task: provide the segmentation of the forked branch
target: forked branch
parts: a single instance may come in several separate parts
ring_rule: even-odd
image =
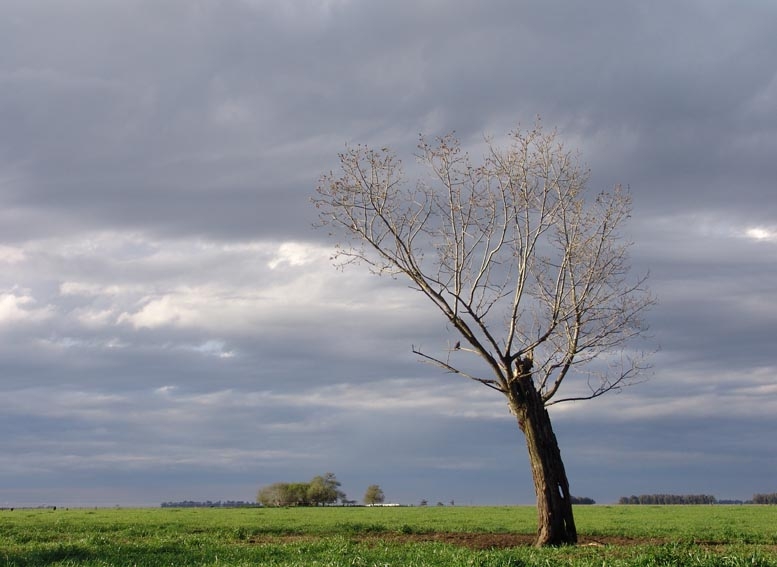
[[[552,132],[546,133],[538,126],[528,132],[512,131],[508,148],[500,149],[489,139],[487,155],[476,165],[453,136],[440,137],[433,143],[420,139],[418,158],[431,174],[411,185],[404,178],[400,161],[387,147],[376,151],[359,145],[340,154],[340,172],[323,176],[314,199],[322,224],[345,236],[335,255],[343,263],[363,260],[378,274],[403,275],[439,309],[468,346],[467,350],[482,357],[493,377],[486,379],[467,374],[441,356],[412,349],[427,362],[506,394],[526,354],[534,353],[532,379],[545,404],[595,397],[626,385],[644,366],[630,363],[590,385],[590,395],[569,397],[551,402],[571,375],[586,377],[577,369],[604,354],[617,353],[645,330],[642,314],[654,301],[639,278],[634,284],[628,280],[628,244],[621,241],[620,228],[631,212],[630,196],[619,187],[587,200],[585,186],[589,175]]]

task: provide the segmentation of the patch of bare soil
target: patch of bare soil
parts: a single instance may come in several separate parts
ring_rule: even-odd
[[[439,542],[464,547],[475,550],[500,549],[533,546],[535,536],[527,534],[469,533],[444,532],[423,534],[409,534],[393,532],[376,533],[352,535],[350,539],[355,542],[370,544],[381,542],[395,543],[399,544],[406,543]],[[626,546],[648,544],[660,544],[666,542],[656,539],[637,539],[621,537],[595,537],[579,536],[578,546]],[[250,542],[255,544],[268,543],[288,543],[320,540],[320,537],[295,535],[283,536],[274,535],[251,537]]]
[[[367,542],[380,540],[401,543],[428,542],[438,542],[450,544],[477,550],[492,549],[502,549],[516,547],[528,547],[534,545],[535,536],[527,534],[473,533],[456,533],[444,532],[442,533],[418,534],[387,533],[357,537],[358,541]],[[651,543],[656,544],[664,542],[657,540],[643,540],[620,537],[593,537],[579,536],[578,546],[625,546]]]

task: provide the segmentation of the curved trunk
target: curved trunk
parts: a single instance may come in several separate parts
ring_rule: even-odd
[[[525,376],[513,381],[514,387],[510,397],[510,406],[517,418],[520,428],[525,435],[537,499],[538,525],[537,546],[575,544],[577,539],[568,482],[556,437],[553,431],[550,418],[539,393],[535,388],[531,376]]]

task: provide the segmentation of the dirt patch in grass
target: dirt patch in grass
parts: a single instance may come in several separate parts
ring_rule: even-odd
[[[485,533],[444,533],[414,534],[377,534],[366,537],[358,536],[357,541],[367,542],[379,540],[401,543],[430,542],[438,542],[450,544],[477,550],[492,549],[502,549],[516,547],[525,547],[534,545],[535,535],[526,534]],[[660,544],[665,542],[658,540],[643,540],[620,537],[594,537],[579,536],[578,546],[607,546],[611,545],[624,546],[647,544]]]
[[[350,535],[349,540],[370,545],[384,542],[400,544],[408,543],[439,542],[464,547],[475,550],[500,549],[533,546],[535,536],[527,534],[442,532],[421,534],[390,532]],[[640,539],[621,537],[598,537],[579,536],[578,546],[622,546],[645,545],[659,545],[667,542],[659,539]],[[250,543],[258,544],[267,543],[288,543],[316,541],[327,536],[293,535],[263,535],[250,538]]]

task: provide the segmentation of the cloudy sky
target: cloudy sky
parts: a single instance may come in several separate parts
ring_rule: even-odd
[[[301,481],[332,470],[351,498],[360,500],[368,484],[379,483],[391,502],[533,503],[533,489],[523,439],[499,394],[421,364],[410,352],[411,344],[444,345],[453,336],[436,312],[402,282],[378,278],[361,269],[335,270],[329,259],[333,241],[312,227],[316,210],[309,203],[319,176],[334,167],[346,142],[388,145],[410,156],[420,132],[432,135],[453,131],[476,152],[484,134],[502,135],[518,124],[554,127],[592,169],[591,190],[629,185],[635,210],[628,227],[635,273],[650,271],[650,287],[661,303],[650,314],[652,338],[659,347],[649,381],[607,398],[554,407],[552,414],[574,494],[604,503],[642,492],[701,493],[741,499],[776,490],[777,366],[774,359],[777,331],[777,3],[766,1],[535,2],[508,0],[168,0],[3,0],[0,25],[0,506],[155,505],[166,500],[254,499],[258,487],[277,481]]]

